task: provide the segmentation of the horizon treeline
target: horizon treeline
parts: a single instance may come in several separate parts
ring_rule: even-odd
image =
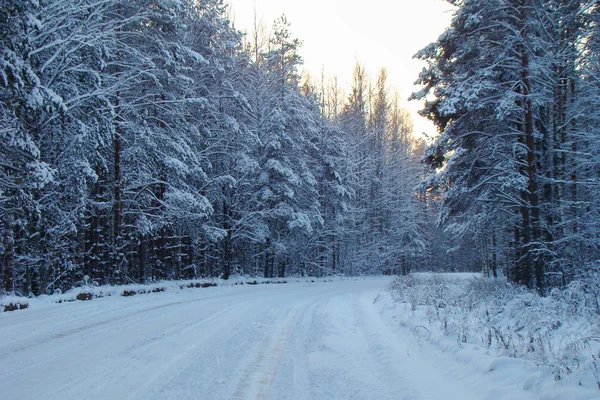
[[[285,16],[276,21],[269,36],[242,36],[227,19],[227,5],[221,0],[140,0],[0,0],[0,270],[3,292],[35,296],[87,283],[106,284],[247,274],[264,276],[348,274],[352,275],[404,271],[421,266],[432,255],[427,233],[432,207],[418,191],[425,170],[419,161],[425,144],[413,138],[410,117],[391,94],[384,69],[373,81],[360,65],[356,65],[348,97],[338,88],[303,80],[299,73],[301,42],[291,35]]]

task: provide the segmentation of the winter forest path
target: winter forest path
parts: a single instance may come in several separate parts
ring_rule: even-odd
[[[52,399],[126,399],[285,400],[323,400],[478,399],[485,398],[463,379],[447,375],[449,360],[431,356],[431,350],[420,345],[415,337],[400,329],[381,315],[377,299],[388,281],[380,278],[355,281],[339,281],[331,283],[293,284],[256,287],[224,287],[140,296],[128,299],[110,298],[45,307],[0,315],[0,397],[5,400]]]

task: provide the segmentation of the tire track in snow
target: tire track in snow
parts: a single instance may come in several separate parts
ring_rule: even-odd
[[[289,313],[288,316],[275,327],[273,335],[267,335],[263,341],[258,345],[258,349],[253,360],[246,368],[234,394],[232,399],[237,400],[267,400],[271,386],[278,369],[291,330],[295,323],[299,318],[301,314],[299,307],[295,306]]]
[[[247,304],[243,305],[238,304],[223,309],[196,323],[190,324],[182,329],[173,328],[172,335],[179,342],[190,343],[181,348],[173,354],[169,352],[162,360],[156,371],[151,376],[143,376],[139,385],[124,398],[130,400],[145,398],[144,393],[150,389],[166,375],[176,375],[181,371],[186,369],[193,360],[210,356],[210,346],[206,346],[214,341],[224,332],[230,331],[243,320],[244,316],[248,316],[253,307]],[[148,341],[141,346],[142,349],[150,346],[154,346],[155,342],[167,340],[172,338],[157,337]],[[197,326],[213,322],[201,332],[197,332]]]
[[[169,340],[173,337],[183,337],[193,331],[205,332],[197,328],[206,325],[240,306],[231,296],[230,304],[220,304],[223,295],[207,299],[193,299],[186,301],[179,301],[143,308],[139,313],[129,312],[111,318],[112,324],[105,320],[86,325],[81,329],[74,329],[64,332],[53,333],[44,337],[42,341],[35,341],[32,345],[22,344],[0,355],[0,372],[5,379],[22,376],[24,371],[33,371],[41,365],[51,362],[61,365],[61,360],[71,359],[69,364],[81,364],[80,369],[89,369],[86,360],[107,356],[98,350],[97,345],[103,346],[112,357],[118,359],[127,359],[138,362],[148,358],[153,352],[150,346]],[[185,306],[184,310],[195,310],[197,301],[204,301],[204,306],[199,313],[191,312],[183,314],[188,317],[181,321],[181,308],[166,314],[159,312],[152,312],[175,306]],[[67,347],[63,347],[61,351],[40,353],[36,349],[52,343],[62,347],[59,343],[69,343]],[[27,357],[21,356],[18,363],[13,363],[11,368],[1,368],[4,361],[7,366],[11,359],[18,358],[21,352]],[[135,375],[134,364],[128,363],[124,370],[130,370]],[[110,374],[99,370],[101,366],[95,366],[98,375]],[[107,337],[120,338],[112,343],[105,341]],[[179,342],[174,342],[171,348],[177,350]],[[84,357],[75,357],[80,353]]]
[[[238,305],[233,304],[209,314],[208,316],[202,315],[197,316],[181,324],[171,326],[164,329],[150,337],[135,343],[130,347],[124,350],[122,354],[129,354],[149,346],[157,342],[163,341],[167,340],[176,335],[179,336],[184,335],[192,331],[197,330],[199,325],[202,325],[215,320],[220,317],[228,313]]]
[[[382,336],[382,332],[385,332],[371,314],[369,308],[372,304],[367,304],[359,299],[355,299],[354,306],[354,311],[357,323],[367,340],[368,354],[376,368],[381,384],[386,386],[385,389],[390,399],[405,400],[421,399],[422,398],[418,390],[408,378],[407,364],[399,361],[408,357],[407,353],[402,354],[398,348],[393,348],[388,341],[392,340],[396,340],[396,338]]]
[[[115,310],[119,315],[109,317],[95,322],[91,324],[88,323],[80,326],[72,327],[48,334],[44,336],[23,342],[16,346],[12,343],[8,343],[8,349],[0,352],[0,361],[13,353],[18,353],[23,352],[32,348],[45,345],[51,342],[90,331],[100,327],[109,326],[114,323],[120,321],[124,321],[131,322],[134,318],[139,319],[144,318],[144,314],[159,310],[176,306],[188,305],[200,302],[216,302],[224,298],[231,298],[240,297],[245,295],[244,293],[236,294],[221,294],[207,298],[206,296],[161,304],[150,307],[134,308],[140,305],[135,303],[132,310],[122,314],[124,304],[119,308]],[[88,321],[93,317],[86,312],[73,318],[67,318],[68,324],[63,321],[58,326],[69,326],[79,320]],[[91,312],[101,315],[107,314],[107,312],[92,308]],[[57,319],[66,313],[66,309],[61,313],[56,313],[52,318]],[[67,306],[82,305],[88,305],[75,302]],[[20,339],[28,339],[33,335],[25,335]],[[161,294],[157,294],[155,300],[160,301]],[[29,332],[35,333],[37,331],[32,328]],[[12,330],[20,328],[17,326],[13,326]],[[100,307],[98,303],[93,304],[93,306]],[[65,305],[57,304],[56,307],[60,307]],[[80,308],[77,312],[82,312]],[[23,322],[24,325],[29,322]],[[94,301],[102,301],[103,299]]]
[[[28,398],[36,398],[43,397],[48,399],[93,398],[135,399],[151,398],[156,386],[169,381],[172,376],[176,376],[197,358],[206,358],[211,356],[211,344],[218,342],[223,333],[234,330],[240,322],[245,320],[259,304],[255,302],[237,302],[214,309],[219,305],[207,300],[207,310],[199,314],[194,313],[196,306],[192,305],[174,310],[172,315],[160,313],[156,315],[147,315],[135,323],[119,324],[118,329],[104,328],[92,335],[85,334],[73,337],[79,342],[72,344],[65,350],[49,356],[37,357],[30,365],[20,365],[10,369],[4,377],[8,379],[22,380],[27,376],[41,375],[40,364],[55,359],[52,363],[57,366],[65,366],[71,371],[83,371],[96,377],[97,384],[92,387],[84,380],[66,378],[64,382],[45,389],[41,383],[33,380],[28,386],[28,393],[35,393]],[[111,364],[105,364],[102,359],[111,359]],[[121,381],[120,376],[127,376],[127,380]],[[81,357],[81,348],[87,349]],[[118,379],[119,385],[110,384]],[[96,338],[105,338],[96,343]]]
[[[420,345],[411,337],[401,337],[385,323],[373,305],[374,300],[367,295],[355,299],[355,311],[361,328],[369,339],[369,353],[377,367],[383,383],[387,383],[391,398],[401,400],[415,400],[419,399],[434,400],[445,400],[450,392],[453,398],[459,398],[465,400],[474,400],[479,398],[477,394],[461,383],[457,382],[445,374],[443,369],[421,354]]]
[[[392,390],[390,386],[397,386],[400,377],[396,376],[390,380],[386,375],[381,373],[379,359],[373,356],[372,338],[365,328],[356,304],[357,302],[354,295],[331,296],[321,313],[321,321],[323,333],[314,352],[311,353],[312,397],[320,399],[389,400],[401,399],[401,391]]]
[[[280,398],[295,400],[307,400],[309,396],[310,381],[308,367],[307,347],[309,342],[312,338],[310,329],[313,323],[313,319],[317,308],[322,305],[322,301],[316,301],[308,307],[307,307],[297,321],[294,327],[294,335],[290,335],[289,348],[287,356],[291,363],[291,377],[288,381],[288,376],[281,376],[282,381],[279,387],[286,389],[278,392],[282,394]]]
[[[309,400],[311,384],[309,374],[309,369],[308,354],[310,350],[309,345],[314,338],[316,333],[321,331],[315,332],[313,324],[314,317],[318,308],[323,306],[325,296],[318,296],[314,298],[302,311],[292,324],[282,356],[276,373],[271,386],[270,397],[279,400]]]

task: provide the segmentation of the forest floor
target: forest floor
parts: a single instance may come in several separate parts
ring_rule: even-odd
[[[405,305],[394,302],[386,289],[391,278],[368,279],[276,285],[219,286],[200,290],[190,289],[125,298],[118,296],[59,304],[47,302],[14,312],[0,313],[0,397],[5,400],[52,399],[236,400],[245,399],[297,400],[506,399],[600,399],[600,391],[567,379],[555,381],[551,374],[524,360],[492,356],[485,349],[469,344],[448,346],[451,338],[432,339],[417,328],[399,322],[409,313]]]

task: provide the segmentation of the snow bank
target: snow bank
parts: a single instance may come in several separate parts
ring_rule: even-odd
[[[19,296],[0,296],[0,311],[12,311],[34,307],[39,307],[45,304],[65,303],[77,301],[86,301],[104,297],[119,296],[128,297],[145,294],[165,292],[173,292],[192,289],[207,288],[218,286],[253,285],[278,284],[307,282],[311,283],[318,282],[332,282],[336,280],[349,279],[339,276],[335,277],[317,278],[298,277],[278,278],[249,277],[240,275],[231,277],[227,280],[212,278],[197,280],[187,280],[161,281],[149,284],[107,285],[95,285],[91,284],[73,288],[63,293],[59,292],[51,295],[41,295],[35,298],[30,298]]]
[[[389,285],[389,290],[394,300],[402,304],[410,312],[397,316],[401,324],[411,330],[415,336],[434,343],[444,351],[456,353],[457,347],[463,350],[462,355],[472,360],[476,354],[487,354],[495,359],[486,367],[489,371],[505,369],[507,364],[526,364],[534,367],[534,372],[523,382],[524,388],[537,388],[545,393],[555,393],[550,398],[575,398],[570,396],[560,397],[561,392],[554,383],[564,380],[583,388],[600,389],[600,314],[598,304],[598,287],[588,280],[577,280],[563,290],[555,290],[547,297],[542,297],[530,290],[510,285],[506,280],[485,278],[477,275],[452,274],[413,274],[408,276],[395,278]],[[544,392],[543,382],[553,387]],[[474,351],[472,356],[465,350]]]

